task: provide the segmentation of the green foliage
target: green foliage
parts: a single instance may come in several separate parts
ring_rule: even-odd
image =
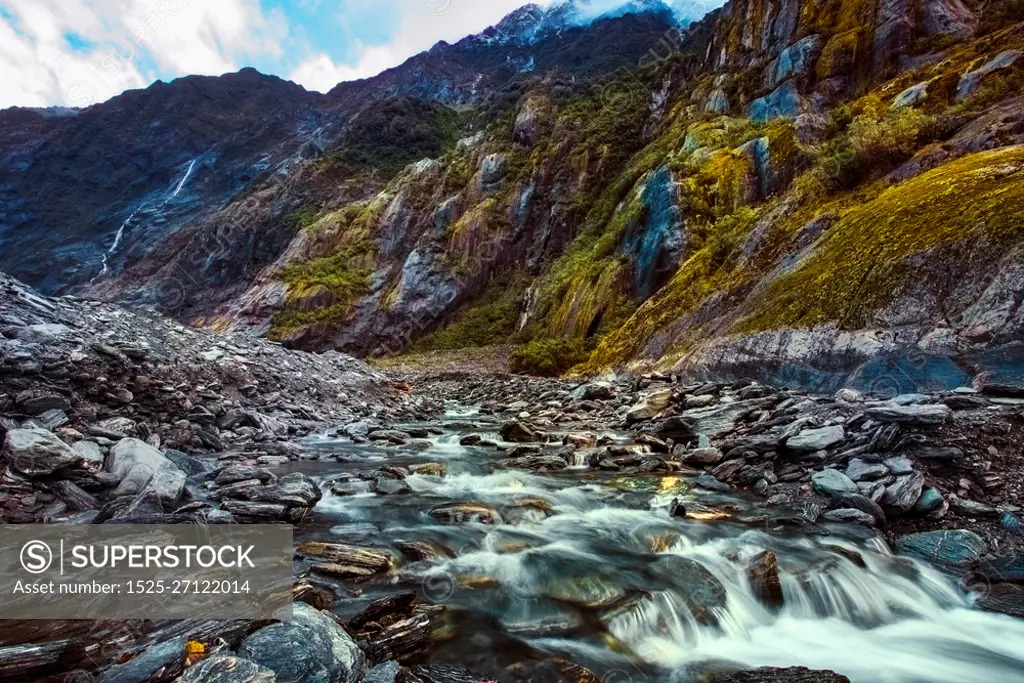
[[[510,369],[515,373],[549,377],[562,375],[575,366],[587,361],[592,350],[591,343],[584,339],[572,338],[557,338],[533,341],[519,347],[510,356]]]
[[[854,118],[848,129],[850,144],[862,163],[869,167],[890,166],[909,158],[917,148],[919,132],[926,124],[928,117],[917,109],[908,107],[893,109],[888,108],[877,98],[872,98],[862,112]]]
[[[319,214],[313,209],[306,207],[299,207],[290,212],[285,218],[286,223],[296,227],[300,230],[308,229],[311,226],[318,220]]]
[[[979,27],[979,34],[986,34],[1024,20],[1024,0],[996,0],[985,5]]]
[[[412,347],[413,352],[469,348],[508,343],[515,341],[523,296],[528,285],[529,278],[522,272],[495,279],[475,302],[460,312],[451,324],[427,336]]]
[[[345,163],[375,168],[387,175],[393,175],[409,164],[425,158],[438,158],[454,146],[459,137],[459,116],[455,111],[440,104],[409,98],[397,98],[374,103],[355,117],[340,149],[336,152]]]

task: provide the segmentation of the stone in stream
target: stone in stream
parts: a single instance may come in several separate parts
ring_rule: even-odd
[[[326,683],[355,683],[360,677],[364,668],[365,658],[357,643],[328,613],[318,611],[301,601],[292,605],[292,618],[288,621],[267,626],[246,637],[239,648],[238,655],[274,672],[277,683],[303,683],[319,681]]]
[[[662,389],[649,395],[634,405],[627,411],[626,418],[627,424],[632,424],[643,421],[652,419],[664,411],[670,405],[673,393],[672,389]]]
[[[856,493],[858,492],[858,488],[855,482],[841,472],[831,468],[812,474],[811,479],[814,489],[824,495],[835,497]]]
[[[28,477],[48,476],[62,470],[82,465],[85,460],[81,454],[48,431],[41,429],[14,429],[7,432],[6,446],[2,450],[0,459],[8,461],[14,469]]]
[[[804,430],[786,440],[785,446],[791,450],[807,452],[814,452],[826,449],[844,440],[846,435],[843,427],[839,425],[835,425],[814,429]]]
[[[501,426],[499,433],[502,439],[507,442],[522,443],[536,442],[540,440],[538,432],[530,426],[519,420],[515,420],[506,423]]]
[[[760,668],[728,673],[715,674],[706,679],[706,683],[850,683],[850,679],[840,674],[827,670],[813,670],[802,667],[776,668],[771,667]]]
[[[498,509],[486,504],[475,502],[454,502],[434,507],[428,512],[429,516],[439,521],[453,523],[467,523],[500,524],[504,522]]]
[[[710,447],[708,448],[698,448],[691,451],[682,451],[678,453],[684,462],[691,464],[718,464],[725,458],[725,454],[718,448]]]
[[[823,519],[827,521],[840,523],[859,524],[870,526],[874,526],[875,522],[875,518],[871,515],[855,508],[838,508],[824,513]]]
[[[721,492],[728,492],[730,489],[729,485],[720,481],[709,473],[701,473],[694,481],[694,485],[703,489]]]
[[[758,598],[767,606],[773,608],[780,608],[785,602],[778,570],[777,556],[771,551],[763,551],[753,558],[747,568],[746,574],[753,593]]]
[[[1000,583],[990,587],[977,602],[978,606],[985,610],[1004,614],[1019,618],[1024,618],[1024,586],[1011,583]]]
[[[1005,582],[1024,583],[1024,553],[998,556],[990,559],[982,560],[976,570],[981,574],[991,583]]]
[[[367,436],[368,440],[373,441],[386,441],[398,445],[406,445],[412,436],[406,432],[395,430],[382,430],[370,431]]]
[[[550,598],[591,609],[596,609],[610,606],[625,597],[625,590],[615,584],[608,578],[598,575],[585,575],[581,576],[571,576],[554,580],[548,592]]]
[[[478,434],[469,434],[462,437],[459,441],[460,445],[467,446],[479,445],[483,441],[482,437]]]
[[[436,476],[438,477],[446,475],[446,466],[442,463],[431,462],[433,463],[424,463],[410,466],[410,472],[413,474],[417,474],[425,476]]]
[[[316,571],[330,575],[355,578],[365,578],[390,569],[393,562],[392,556],[387,552],[377,548],[357,546],[346,544],[309,541],[300,545],[296,551],[297,555],[319,560],[311,566]]]
[[[274,683],[278,680],[274,671],[246,659],[229,654],[216,654],[195,664],[184,671],[180,677],[175,679],[175,683]]]
[[[150,680],[171,680],[183,671],[186,657],[186,638],[181,636],[150,646],[134,657],[123,663],[116,664],[105,671],[99,678],[99,683],[133,683]]]
[[[710,621],[714,619],[715,611],[724,607],[727,600],[727,591],[718,579],[700,563],[682,556],[669,554],[661,556],[651,564],[651,571],[671,583],[679,589],[679,594],[685,599],[692,614],[700,621]]]
[[[896,548],[899,552],[934,564],[952,567],[965,567],[978,561],[985,547],[984,540],[974,532],[961,529],[954,529],[915,533],[905,536],[897,540]]]
[[[384,477],[379,477],[372,482],[371,486],[371,490],[379,495],[400,495],[407,494],[412,492],[412,488],[404,479],[400,480]]]
[[[563,443],[566,445],[574,446],[578,448],[597,448],[597,437],[591,433],[571,433],[564,436]]]
[[[413,562],[443,558],[447,557],[450,558],[455,556],[454,552],[437,542],[426,540],[418,541],[396,541],[393,545],[397,549],[407,558]]]
[[[600,679],[591,671],[583,667],[562,659],[549,659],[547,660],[529,660],[511,665],[502,671],[498,677],[499,683],[600,683]]]
[[[883,529],[887,526],[887,518],[884,511],[881,506],[870,498],[866,496],[858,494],[846,494],[833,500],[835,509],[853,509],[858,510],[871,516],[874,521],[874,526]]]

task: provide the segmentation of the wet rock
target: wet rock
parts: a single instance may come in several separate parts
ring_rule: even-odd
[[[431,665],[423,665],[401,670],[397,679],[397,683],[495,683],[492,679],[460,666],[447,664],[433,664]]]
[[[169,461],[166,464],[157,469],[138,495],[142,496],[151,495],[159,502],[163,510],[172,511],[177,508],[185,490],[186,475]]]
[[[902,512],[906,512],[912,509],[922,495],[924,483],[924,475],[917,471],[907,475],[898,476],[893,483],[887,486],[880,503],[883,507],[892,508]]]
[[[845,437],[845,431],[842,426],[835,425],[816,429],[804,430],[786,440],[786,447],[792,450],[811,452],[823,450],[843,441]]]
[[[398,445],[403,445],[407,443],[411,437],[409,433],[396,430],[376,430],[368,433],[367,438],[371,441],[386,441]]]
[[[177,683],[274,683],[278,680],[274,671],[265,667],[258,665],[249,660],[228,654],[216,654],[195,664],[187,669],[179,678],[175,679]]]
[[[379,495],[402,495],[411,493],[413,488],[404,480],[398,480],[384,477],[375,479],[371,486],[371,490]]]
[[[858,494],[842,495],[834,501],[835,508],[850,508],[858,510],[871,516],[874,521],[874,526],[884,529],[887,525],[887,518],[884,511],[880,505],[870,497]]]
[[[531,455],[518,458],[509,459],[502,461],[502,467],[507,469],[542,470],[550,471],[563,469],[567,466],[567,462],[563,458],[553,455]]]
[[[977,562],[985,547],[984,541],[974,532],[960,529],[913,533],[897,540],[896,547],[899,552],[935,564],[953,567],[964,567]]]
[[[498,683],[600,683],[600,679],[591,671],[583,667],[562,659],[548,659],[546,660],[531,660],[517,663],[506,668],[498,675]]]
[[[499,431],[501,438],[505,441],[516,443],[526,443],[539,441],[540,437],[537,431],[522,421],[515,420],[502,425]]]
[[[725,455],[720,449],[712,447],[710,448],[700,448],[690,451],[684,452],[681,456],[684,462],[691,464],[712,465],[717,464],[723,460]]]
[[[328,613],[318,611],[304,603],[294,603],[291,620],[262,628],[244,639],[238,651],[238,655],[274,672],[278,683],[306,683],[312,681],[321,681],[325,683],[355,683],[361,676],[365,659],[357,644]]]
[[[824,513],[823,519],[827,521],[841,523],[861,524],[871,526],[875,526],[875,520],[873,516],[860,510],[853,508],[838,508]]]
[[[832,469],[826,469],[820,472],[815,472],[811,477],[811,481],[815,489],[822,494],[829,496],[837,497],[858,492],[858,488],[855,482],[838,470]]]
[[[688,443],[695,442],[698,438],[699,433],[696,428],[696,422],[694,419],[681,416],[674,416],[661,421],[650,428],[650,432],[662,439],[671,439],[677,443]]]
[[[865,413],[868,418],[877,422],[917,426],[939,425],[947,421],[952,413],[951,409],[943,404],[909,405],[899,405],[892,402],[879,405],[865,407]]]
[[[2,459],[7,461],[14,469],[28,477],[48,476],[60,471],[79,466],[85,462],[83,456],[47,430],[39,429],[14,429],[7,432],[6,446],[0,452]]]
[[[633,406],[627,411],[626,420],[628,424],[633,424],[654,418],[669,406],[673,393],[671,389],[665,389],[651,394]]]
[[[316,571],[334,576],[353,578],[366,578],[388,570],[392,564],[392,556],[381,549],[347,544],[308,541],[300,545],[296,551],[299,556],[313,558],[317,560],[311,567]]]
[[[665,555],[656,560],[651,566],[652,572],[665,578],[678,588],[691,611],[698,620],[705,621],[713,618],[715,610],[725,606],[727,598],[726,589],[714,575],[698,562],[678,555]]]
[[[446,466],[442,463],[424,463],[410,466],[410,472],[413,474],[417,474],[425,476],[435,476],[439,477],[445,475],[447,470]]]
[[[1019,618],[1024,618],[1024,586],[1011,583],[1001,583],[990,587],[977,602],[978,606],[985,610],[1004,614]]]
[[[572,393],[572,398],[576,400],[584,400],[588,401],[599,400],[609,400],[615,398],[616,394],[614,386],[607,382],[592,382],[577,387]]]
[[[982,560],[976,570],[981,574],[991,583],[1007,582],[1024,583],[1024,554],[1013,553]]]
[[[597,448],[597,438],[594,434],[588,433],[571,433],[566,435],[563,441],[566,445],[573,446],[577,448]]]
[[[685,506],[680,502],[678,498],[674,498],[668,508],[668,513],[670,517],[685,518],[687,513]]]
[[[728,492],[730,489],[729,485],[720,481],[709,473],[702,473],[695,479],[694,484],[697,487],[709,490],[721,492]]]
[[[457,502],[441,505],[433,508],[427,513],[433,518],[443,522],[460,523],[502,524],[503,520],[501,515],[497,509],[487,504],[474,502]]]
[[[707,683],[850,683],[850,679],[834,672],[825,670],[812,670],[802,667],[779,668],[769,667],[753,669],[731,673],[722,673],[713,675],[707,679]]]
[[[461,437],[459,443],[464,446],[472,446],[481,444],[483,438],[478,434],[469,434]]]
[[[779,575],[777,557],[773,551],[764,551],[753,557],[747,568],[746,573],[753,593],[767,606],[774,608],[781,608],[785,602]]]
[[[1021,520],[1012,513],[1004,511],[999,514],[999,526],[1004,530],[1016,534],[1020,534],[1022,531],[1022,525]]]
[[[401,666],[397,661],[390,661],[379,664],[371,669],[363,676],[362,683],[395,683],[396,678],[400,670]]]
[[[555,580],[548,592],[549,596],[554,599],[592,609],[607,607],[622,599],[625,595],[625,591],[607,578],[599,575],[584,575],[582,576],[571,576]]]

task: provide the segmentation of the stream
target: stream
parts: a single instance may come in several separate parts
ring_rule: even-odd
[[[377,598],[413,588],[423,601],[447,605],[449,637],[434,650],[433,661],[452,662],[492,675],[508,664],[541,654],[561,657],[590,668],[607,683],[642,680],[684,682],[721,667],[799,666],[836,671],[859,683],[1024,682],[1024,621],[971,608],[972,595],[957,576],[948,576],[925,564],[892,554],[882,536],[863,526],[839,524],[780,526],[766,516],[752,495],[708,492],[690,485],[691,477],[661,474],[626,476],[593,471],[583,463],[552,475],[502,469],[499,462],[508,455],[491,445],[463,446],[459,441],[469,433],[499,443],[497,421],[454,405],[442,421],[396,427],[430,429],[435,433],[403,447],[320,437],[303,444],[341,462],[322,461],[291,464],[325,485],[324,498],[297,532],[297,542],[316,540],[395,548],[411,541],[437,550],[437,557],[413,562],[403,558],[396,573],[362,583],[333,583],[340,597],[334,608],[343,618],[353,615]],[[412,492],[387,496],[365,491],[339,497],[325,487],[328,480],[389,465],[407,468],[426,463],[444,464],[446,475],[412,474],[405,479]],[[751,562],[767,549],[776,554],[784,604],[771,609],[754,593],[747,573]],[[499,511],[501,523],[442,522],[427,514],[432,508],[458,501],[481,503]],[[674,498],[687,508],[685,519],[668,514]],[[626,434],[598,433],[613,442],[627,443]]]

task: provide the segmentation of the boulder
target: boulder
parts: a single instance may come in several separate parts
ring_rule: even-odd
[[[799,91],[795,79],[790,79],[780,85],[769,94],[750,103],[748,110],[748,116],[754,123],[764,123],[773,119],[782,118],[794,119],[798,116],[813,109],[810,103]]]
[[[627,423],[632,424],[654,418],[663,411],[670,405],[672,394],[672,389],[663,389],[649,395],[631,407],[628,411],[626,417]]]
[[[869,526],[875,526],[875,520],[873,516],[860,510],[853,508],[838,508],[824,513],[823,519],[830,522],[863,524]]]
[[[891,107],[895,109],[900,108],[913,107],[924,102],[927,97],[927,90],[930,82],[926,81],[912,85],[901,92],[892,101]]]
[[[274,672],[277,683],[354,683],[361,677],[365,661],[364,655],[357,644],[338,623],[325,612],[321,612],[302,602],[293,603],[291,620],[271,625],[258,630],[244,639],[238,651],[239,656]]]
[[[1024,618],[1024,586],[1010,583],[1002,583],[992,586],[979,600],[977,605],[985,610],[1004,614],[1018,618]]]
[[[977,562],[985,548],[985,544],[981,537],[969,530],[955,529],[913,533],[897,540],[896,549],[903,554],[935,564],[952,567],[965,567]]]
[[[520,443],[536,442],[540,440],[538,432],[530,426],[523,422],[518,420],[514,420],[506,423],[501,426],[499,433],[502,439],[509,442]]]
[[[65,469],[79,466],[84,463],[84,457],[49,431],[41,429],[14,429],[7,432],[6,446],[0,454],[17,471],[29,477],[48,476]]]
[[[844,440],[846,435],[843,427],[839,425],[835,425],[814,429],[804,430],[786,440],[786,447],[792,450],[800,451],[813,452],[826,449]]]
[[[105,460],[105,457],[98,443],[88,440],[81,440],[72,444],[72,448],[77,452],[88,462],[102,466]]]
[[[872,481],[886,477],[889,473],[889,468],[883,464],[870,462],[859,458],[853,458],[849,463],[845,472],[848,477],[855,482]]]
[[[474,502],[455,502],[434,507],[427,513],[433,518],[440,521],[454,523],[465,523],[470,522],[486,524],[500,524],[504,522],[499,511],[490,505]]]
[[[571,395],[574,400],[584,400],[588,401],[599,400],[608,400],[614,398],[616,394],[613,385],[608,382],[599,381],[581,385],[574,390]]]
[[[144,487],[155,472],[162,467],[169,464],[167,458],[158,450],[141,440],[131,437],[122,439],[112,447],[105,465],[105,470],[121,479],[121,484],[115,493],[117,495],[135,495]]]
[[[837,497],[850,494],[854,494],[858,492],[857,484],[840,471],[833,469],[827,469],[812,474],[811,480],[815,490],[825,495],[833,497]]]
[[[780,608],[784,603],[784,597],[778,570],[777,556],[771,551],[763,551],[753,558],[747,568],[746,573],[753,592],[765,605],[774,608]]]

